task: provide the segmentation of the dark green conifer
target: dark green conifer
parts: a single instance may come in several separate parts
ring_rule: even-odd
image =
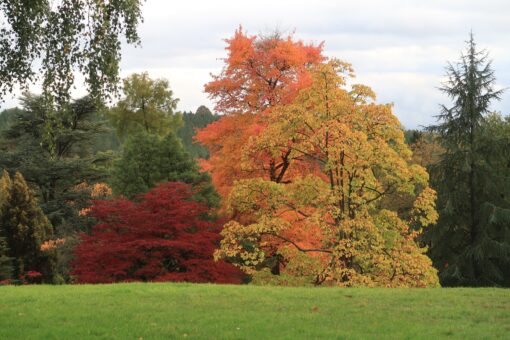
[[[438,134],[439,140],[445,151],[439,163],[431,168],[431,181],[438,193],[437,205],[440,216],[437,225],[429,229],[424,238],[429,245],[429,253],[439,271],[441,285],[452,286],[464,285],[471,286],[510,286],[510,176],[508,146],[489,132],[486,119],[491,101],[499,99],[502,91],[495,88],[495,76],[486,51],[477,51],[472,34],[466,52],[462,55],[459,63],[446,66],[448,79],[441,90],[451,99],[451,106],[442,105],[442,111],[438,118],[439,124],[428,129]],[[502,148],[507,148],[505,152],[500,152]]]
[[[0,236],[0,281],[8,279],[10,279],[12,274],[12,260],[13,259],[8,256],[8,252],[9,250],[5,238]]]

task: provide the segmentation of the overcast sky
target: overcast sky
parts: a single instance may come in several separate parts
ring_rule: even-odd
[[[283,0],[231,1],[221,0],[207,1],[189,0],[183,1],[147,0],[143,8],[144,23],[140,27],[142,44],[140,48],[126,47],[123,52],[122,75],[147,70],[151,76],[167,78],[176,96],[180,99],[179,110],[194,111],[200,105],[214,106],[203,91],[203,85],[210,80],[210,73],[218,73],[222,66],[221,58],[226,56],[224,38],[230,37],[241,24],[249,34],[263,33],[277,29],[286,32],[295,31],[295,38],[318,43],[325,41],[325,55],[350,62],[355,68],[358,82],[371,86],[375,91],[381,103],[394,102],[395,113],[406,127],[414,128],[434,122],[433,116],[438,113],[438,105],[447,101],[437,88],[441,84],[446,61],[457,61],[472,29],[479,47],[489,49],[499,87],[510,87],[510,1],[506,0],[446,0],[440,1],[384,0],[316,1]],[[494,103],[493,108],[505,114],[510,113],[510,89],[499,103]],[[15,102],[8,99],[4,107]]]

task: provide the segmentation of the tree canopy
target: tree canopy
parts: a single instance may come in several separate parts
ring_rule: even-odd
[[[111,183],[115,194],[133,198],[137,195],[148,191],[161,182],[178,181],[191,184],[195,191],[194,195],[195,199],[210,206],[217,206],[219,198],[207,173],[201,172],[195,161],[184,149],[180,141],[172,131],[164,137],[144,132],[140,132],[128,138],[123,147],[121,158],[114,163],[111,176]]]
[[[123,94],[117,102],[104,100],[117,89],[121,39],[137,45],[141,0],[22,0],[0,0],[0,96],[19,84],[24,89],[33,82],[42,81],[42,95],[23,93],[20,106],[0,113],[0,233],[0,284],[55,282],[102,283],[130,281],[186,281],[195,282],[386,287],[484,286],[510,286],[510,117],[491,111],[491,103],[501,97],[487,52],[478,50],[472,35],[459,62],[448,64],[442,89],[450,104],[442,105],[437,124],[423,130],[404,130],[391,104],[379,102],[372,88],[357,83],[351,63],[325,56],[322,43],[307,43],[279,31],[251,36],[240,26],[226,42],[224,65],[203,88],[214,103],[214,114],[203,105],[194,112],[177,112],[178,101],[166,79],[149,77],[148,72],[135,73],[123,79]],[[69,93],[77,75],[83,75],[90,95],[72,100]]]
[[[257,176],[281,176],[285,173],[287,161],[284,154],[273,157],[261,158],[259,167],[250,171],[241,168],[240,147],[246,144],[251,136],[264,129],[264,123],[260,121],[261,116],[269,111],[272,106],[291,102],[301,88],[306,87],[310,81],[309,71],[310,67],[323,61],[322,45],[306,44],[290,35],[284,36],[279,33],[263,36],[249,36],[240,27],[231,39],[226,39],[228,56],[224,60],[225,64],[220,74],[213,76],[213,80],[205,85],[205,90],[216,103],[215,110],[223,115],[220,119],[197,132],[196,140],[207,147],[210,153],[210,159],[201,162],[202,168],[211,172],[214,185],[223,197],[227,196],[235,180]]]
[[[20,109],[16,107],[8,109],[7,109],[0,112],[0,132],[9,128],[11,124],[15,122],[15,117],[20,113],[21,109]]]
[[[107,132],[104,126],[104,121],[97,118],[97,107],[95,101],[88,97],[81,98],[70,103],[65,111],[61,112],[57,120],[48,108],[42,97],[28,94],[21,98],[23,110],[17,112],[14,121],[8,129],[2,132],[0,143],[1,150],[0,159],[0,166],[12,172],[19,171],[34,188],[39,198],[43,209],[59,232],[61,227],[69,227],[74,224],[84,226],[82,222],[76,222],[77,212],[84,203],[84,196],[78,191],[74,190],[75,186],[85,181],[92,183],[100,181],[106,177],[106,170],[102,164],[110,160],[111,155],[95,153],[93,145],[97,136]]]
[[[260,166],[259,159],[284,157],[287,162],[277,176],[269,169],[268,175],[236,180],[226,202],[233,219],[224,226],[222,243],[215,256],[233,262],[252,275],[266,268],[274,274],[304,277],[316,284],[332,284],[346,286],[437,286],[437,274],[431,263],[414,239],[425,227],[436,221],[437,215],[434,206],[435,192],[428,187],[428,174],[424,168],[411,163],[411,153],[405,144],[403,132],[389,105],[376,104],[373,92],[367,86],[353,85],[351,90],[346,90],[346,79],[352,74],[351,65],[332,59],[328,63],[311,66],[310,85],[299,92],[291,103],[276,104],[261,118],[265,128],[249,138],[247,144],[241,149],[242,169],[249,171]]]
[[[124,98],[119,101],[115,107],[110,110],[110,118],[113,125],[116,129],[118,136],[122,139],[130,134],[142,131],[163,136],[170,132],[178,129],[182,125],[181,115],[174,112],[175,111],[178,100],[173,98],[173,93],[169,88],[169,84],[167,80],[161,79],[152,80],[146,72],[139,74],[133,74],[125,79],[123,88]]]
[[[12,91],[15,85],[20,85],[24,88],[38,80],[42,80],[43,91],[46,99],[55,99],[60,106],[65,106],[70,99],[70,90],[74,83],[77,72],[84,76],[88,91],[93,98],[104,98],[117,89],[122,37],[130,44],[138,44],[140,40],[137,31],[138,24],[142,21],[141,8],[142,0],[118,0],[114,1],[90,0],[64,0],[56,2],[48,0],[0,0],[0,97]]]

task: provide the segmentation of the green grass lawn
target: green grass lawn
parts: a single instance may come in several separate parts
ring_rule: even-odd
[[[305,339],[372,338],[376,339],[415,338],[429,339],[450,337],[463,339],[510,338],[510,290],[498,289],[351,289],[329,288],[295,288],[177,284],[119,284],[113,285],[23,286],[0,286],[0,339],[78,339],[89,338],[112,339],[152,339],[185,338],[220,339],[300,338]]]

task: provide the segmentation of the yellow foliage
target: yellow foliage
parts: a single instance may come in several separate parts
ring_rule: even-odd
[[[82,191],[87,192],[91,199],[104,199],[108,198],[112,196],[112,189],[105,183],[97,183],[90,185],[86,182],[82,182],[74,187],[74,191]],[[79,210],[78,213],[79,216],[85,216],[89,214],[91,210],[90,207],[86,207]]]
[[[49,240],[41,244],[40,249],[42,251],[47,251],[52,250],[56,248],[60,245],[64,244],[66,240],[62,238],[58,238],[60,239],[50,240]]]
[[[234,218],[223,228],[221,245],[214,256],[231,261],[251,275],[267,268],[282,275],[306,278],[312,283],[345,286],[423,287],[438,285],[437,273],[415,240],[422,228],[436,222],[435,192],[428,187],[428,174],[422,166],[412,163],[412,153],[406,145],[400,123],[393,114],[391,105],[376,104],[373,90],[363,85],[354,85],[347,90],[347,84],[352,74],[351,66],[335,59],[328,63],[315,66],[312,73],[312,84],[301,91],[291,103],[277,106],[264,116],[266,127],[261,133],[251,137],[242,150],[243,168],[256,167],[256,156],[262,152],[275,157],[284,153],[289,161],[288,169],[283,180],[273,182],[266,177],[243,179],[235,182],[227,201],[228,210]]]

